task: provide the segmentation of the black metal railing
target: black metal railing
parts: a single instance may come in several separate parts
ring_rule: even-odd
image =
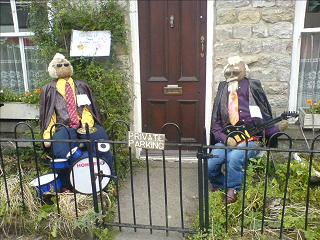
[[[182,135],[179,127],[172,123],[165,124],[162,128],[160,132],[165,133],[168,126],[176,128],[179,142],[173,143],[166,143],[166,147],[178,149],[175,163],[178,169],[178,190],[176,193],[179,200],[179,220],[180,224],[175,226],[170,226],[169,221],[169,215],[168,184],[166,150],[161,151],[161,160],[162,174],[161,179],[163,186],[163,192],[158,192],[156,196],[152,196],[152,187],[150,179],[150,154],[148,150],[145,150],[146,185],[147,204],[144,208],[148,215],[148,223],[139,222],[137,218],[137,202],[141,196],[136,196],[136,189],[140,187],[135,185],[134,172],[134,166],[135,152],[129,147],[126,140],[118,141],[114,139],[115,135],[114,128],[119,127],[124,127],[126,131],[130,130],[129,125],[122,121],[118,121],[113,125],[109,141],[104,140],[94,141],[89,139],[69,140],[51,140],[35,139],[33,130],[31,126],[25,123],[18,123],[15,129],[15,138],[1,138],[0,142],[1,178],[4,183],[7,207],[11,208],[11,199],[8,182],[7,164],[5,160],[5,154],[3,147],[9,144],[13,145],[19,180],[19,185],[21,196],[21,205],[24,210],[26,208],[24,183],[28,177],[23,174],[21,155],[21,143],[30,143],[33,153],[29,163],[34,163],[34,167],[31,171],[35,174],[39,187],[42,168],[45,164],[39,161],[39,155],[43,152],[42,145],[46,142],[56,143],[59,142],[69,143],[70,153],[71,151],[71,143],[77,143],[85,145],[88,152],[88,157],[90,174],[90,178],[92,189],[92,207],[95,212],[105,214],[107,213],[107,207],[104,201],[101,183],[103,178],[107,177],[114,181],[115,189],[117,220],[112,222],[104,222],[103,226],[114,226],[118,227],[120,231],[124,228],[141,229],[148,229],[152,234],[154,230],[165,230],[167,237],[171,231],[184,234],[191,234],[197,231],[190,224],[186,226],[186,210],[184,207],[184,192],[183,185],[184,181],[183,176],[184,171],[183,164],[183,149],[186,148],[194,150],[194,159],[196,162],[196,172],[198,184],[198,189],[195,190],[199,198],[197,202],[199,227],[201,231],[208,231],[210,227],[210,221],[209,217],[210,213],[209,198],[210,198],[208,180],[208,162],[213,156],[211,153],[213,149],[224,149],[227,157],[228,150],[236,148],[229,147],[206,145],[205,130],[203,136],[203,144],[187,144],[180,141]],[[271,159],[270,154],[278,152],[284,153],[288,155],[286,159],[286,173],[282,203],[279,237],[281,239],[283,236],[286,207],[288,182],[290,177],[290,169],[293,153],[302,153],[308,156],[308,183],[306,195],[305,210],[305,229],[308,229],[308,219],[310,199],[310,183],[312,166],[315,155],[320,154],[320,149],[315,147],[320,140],[320,135],[316,136],[312,141],[311,147],[303,150],[299,149],[293,149],[292,144],[293,140],[285,133],[281,133],[282,137],[288,143],[286,148],[275,148],[265,147],[251,148],[247,146],[240,149],[245,151],[244,173],[241,196],[242,200],[241,209],[241,215],[240,235],[243,236],[245,229],[245,209],[246,207],[245,196],[247,186],[248,150],[255,150],[266,151],[266,157],[264,183],[262,215],[260,232],[263,233],[265,228],[266,205],[269,172],[268,171]],[[127,149],[126,161],[128,162],[130,186],[130,193],[132,221],[125,220],[121,218],[122,208],[119,182],[117,177],[118,175],[119,164],[117,150],[119,148]],[[95,172],[94,165],[94,158],[99,163],[99,156],[94,156],[94,149],[98,148],[98,143],[110,143],[114,162],[114,174],[107,175],[100,172],[100,164],[97,165],[97,172]],[[152,212],[157,206],[152,205],[152,198],[157,198],[161,195],[163,199],[164,210],[163,208],[164,224],[154,224]],[[22,139],[18,137],[17,130],[21,125],[25,125],[29,128],[31,137],[30,139]],[[228,232],[229,214],[228,210],[229,208],[225,197],[225,231]],[[73,190],[74,201],[75,217],[79,216],[79,208],[77,198],[77,192]],[[56,204],[58,214],[62,211],[59,204],[60,199],[58,194],[54,194],[55,199],[54,204]],[[57,178],[58,174],[54,168],[52,168],[54,179],[54,187],[58,190],[58,185]],[[71,166],[70,177],[75,185],[76,183],[73,168]],[[226,156],[225,160],[225,174],[228,175],[228,160]],[[38,194],[39,201],[44,201],[44,195]],[[99,186],[97,192],[96,179],[99,179]],[[227,196],[227,188],[225,188],[225,193]],[[272,137],[279,137],[279,135]]]
[[[245,197],[247,185],[247,172],[249,159],[247,153],[251,150],[266,151],[266,158],[264,180],[263,202],[261,224],[260,231],[263,235],[265,228],[265,222],[267,206],[266,202],[268,197],[267,193],[269,172],[271,159],[271,153],[281,153],[281,157],[287,154],[286,160],[282,160],[285,165],[286,163],[285,181],[284,182],[282,202],[280,222],[279,233],[279,239],[283,239],[283,235],[285,230],[284,223],[288,198],[288,184],[291,173],[291,166],[293,159],[293,154],[296,153],[303,154],[305,159],[307,160],[308,168],[308,174],[307,189],[306,193],[301,193],[306,195],[305,201],[304,230],[308,230],[308,219],[310,200],[310,192],[311,174],[315,155],[319,156],[320,152],[320,134],[311,140],[311,147],[303,149],[292,148],[293,144],[293,139],[287,134],[282,132],[273,135],[270,139],[270,143],[275,138],[281,137],[281,144],[287,147],[276,148],[264,147],[248,147],[248,141],[245,147],[212,146],[204,146],[204,149],[208,149],[210,153],[215,149],[225,149],[225,163],[224,161],[225,169],[225,186],[227,186],[228,166],[228,151],[232,149],[236,149],[245,151],[245,158],[243,172],[243,177],[241,193],[241,211],[240,218],[241,216],[240,235],[244,235],[245,210],[246,206]],[[202,175],[204,179],[204,185],[208,184],[208,177],[204,174],[208,172],[208,159],[215,156],[206,153],[197,153],[200,154],[199,160],[203,158],[203,172],[199,172],[199,176]],[[203,209],[204,213],[200,218],[200,227],[203,226],[202,229],[205,230],[209,227],[208,220],[208,208],[204,207]],[[225,232],[228,233],[229,229],[229,215],[228,210],[230,207],[227,203],[227,197],[225,197]],[[206,205],[209,198],[206,195],[207,190],[206,186],[203,186],[204,192],[204,199]],[[225,196],[227,196],[227,187],[225,187]],[[320,177],[319,179],[318,185],[320,188]],[[200,209],[202,208],[202,204],[200,204]],[[318,220],[320,222],[320,216]],[[287,144],[283,143],[287,142]]]

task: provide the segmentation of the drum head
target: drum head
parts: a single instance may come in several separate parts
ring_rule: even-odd
[[[89,162],[89,158],[82,158],[84,159],[80,159],[74,163],[70,172],[70,182],[73,187],[77,192],[85,194],[92,194],[92,189],[90,173]],[[98,173],[98,170],[102,173],[108,175],[112,174],[109,166],[106,161],[100,158],[99,159],[99,169],[97,162],[97,158],[93,157],[94,171],[94,173]],[[109,177],[102,177],[100,178],[101,184],[99,182],[99,177],[95,175],[95,181],[97,193],[104,189],[107,185],[109,183],[110,179]],[[74,176],[74,182],[73,180],[72,171]]]
[[[29,184],[34,187],[38,187],[39,186],[39,182],[40,182],[40,186],[47,184],[54,181],[55,179],[55,177],[53,173],[49,173],[51,174],[47,174],[39,177],[39,181],[38,182],[38,178],[33,179]],[[56,173],[56,177],[58,176]]]

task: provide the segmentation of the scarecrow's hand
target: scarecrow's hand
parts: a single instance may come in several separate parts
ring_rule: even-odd
[[[237,143],[235,139],[231,137],[230,136],[227,140],[227,145],[233,147],[237,146]]]
[[[278,127],[280,131],[281,132],[285,131],[288,127],[288,125],[289,125],[287,120],[283,120],[277,124]]]

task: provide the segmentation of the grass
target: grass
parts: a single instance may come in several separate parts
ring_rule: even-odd
[[[287,171],[287,163],[278,155],[273,156],[277,162],[276,169],[269,172],[266,202],[266,210],[263,235],[261,231],[264,189],[264,179],[266,158],[262,158],[255,162],[249,164],[247,171],[247,183],[245,195],[244,220],[243,222],[244,232],[242,239],[279,239],[281,215],[283,206],[283,199],[285,188],[285,178]],[[283,228],[283,239],[297,239],[320,240],[320,186],[311,188],[310,195],[310,201],[308,219],[308,230],[304,231],[308,166],[306,160],[302,162],[291,161],[290,170],[290,175],[288,183],[284,221]],[[210,226],[207,233],[200,232],[191,238],[195,240],[202,239],[214,240],[215,239],[240,239],[242,210],[242,198],[243,192],[238,192],[238,201],[228,206],[228,231],[226,234],[226,223],[224,199],[224,192],[216,192],[210,193],[209,200],[209,220]],[[319,169],[320,165],[320,159],[315,159],[314,164],[314,169]],[[194,226],[199,227],[197,219]]]

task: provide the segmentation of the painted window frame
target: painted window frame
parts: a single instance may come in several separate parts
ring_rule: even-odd
[[[307,4],[307,0],[302,0],[300,1],[296,1],[295,10],[294,30],[293,35],[292,59],[291,68],[290,86],[289,99],[289,111],[296,111],[298,106],[297,105],[297,101],[299,81],[299,74],[301,43],[301,34],[308,32],[320,32],[320,27],[316,28],[304,28],[305,20],[305,15]]]
[[[28,81],[27,68],[24,42],[24,38],[29,37],[34,35],[34,33],[32,32],[21,32],[19,31],[18,18],[17,11],[16,0],[10,0],[11,11],[13,20],[14,32],[0,32],[0,38],[11,37],[18,37],[19,41],[20,54],[21,58],[22,70],[23,76],[24,88],[25,92],[29,92],[29,86]]]

